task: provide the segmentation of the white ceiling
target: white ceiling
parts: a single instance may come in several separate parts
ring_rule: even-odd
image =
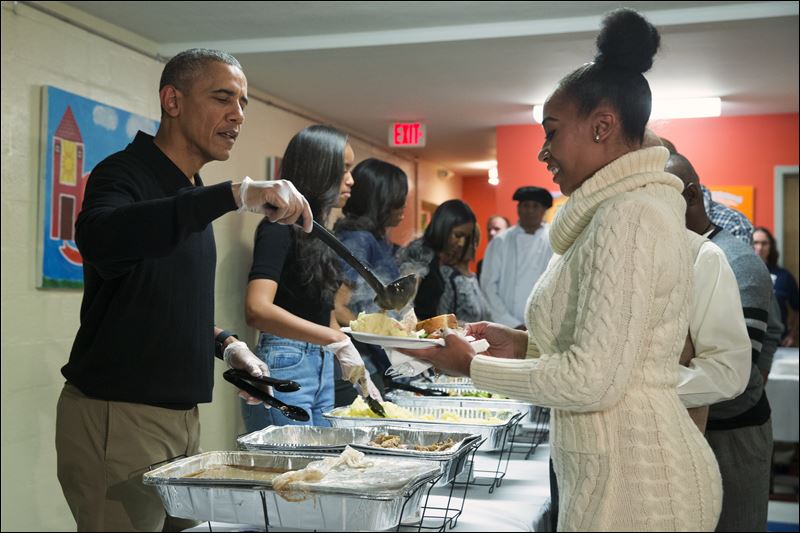
[[[722,96],[724,115],[798,112],[798,2],[457,2],[125,2],[68,1],[63,3],[152,41],[161,55],[170,56],[183,49],[200,45],[230,51],[241,61],[251,86],[287,101],[384,146],[390,120],[423,120],[427,125],[427,147],[407,152],[465,175],[475,174],[483,161],[496,159],[494,126],[532,123],[531,105],[541,103],[562,76],[594,56],[594,39],[604,12],[625,5],[643,12],[662,32],[662,48],[648,77],[655,97]]]

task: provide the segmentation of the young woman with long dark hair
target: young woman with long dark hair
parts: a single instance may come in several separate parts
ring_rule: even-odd
[[[350,197],[342,210],[344,217],[338,220],[335,226],[335,233],[351,252],[373,271],[381,280],[387,283],[397,279],[400,275],[395,256],[397,246],[388,239],[387,230],[400,224],[404,217],[408,187],[407,174],[400,168],[386,161],[370,158],[359,163],[352,171],[353,183]],[[342,262],[344,281],[336,295],[335,304],[336,317],[340,325],[347,325],[361,312],[371,313],[381,311],[374,301],[375,291],[350,267]],[[354,341],[377,388],[383,391],[383,373],[391,366],[383,348]],[[353,401],[355,392],[352,387],[343,386],[343,382],[337,380],[336,395],[336,405],[346,405]]]
[[[478,278],[468,269],[469,262],[474,259],[479,237],[479,232],[475,216],[469,205],[460,200],[448,200],[437,207],[422,237],[409,244],[399,255],[402,273],[415,272],[422,278],[414,304],[416,315],[421,321],[442,314],[455,314],[458,320],[472,322],[490,319],[489,307],[478,283]]]
[[[334,407],[333,355],[338,361],[344,378],[356,384],[365,373],[364,363],[348,336],[340,331],[333,316],[333,300],[340,283],[338,260],[325,244],[298,228],[273,224],[264,219],[256,231],[253,265],[250,271],[245,303],[247,323],[261,331],[256,355],[266,361],[273,377],[297,381],[301,386],[300,391],[289,393],[274,392],[275,397],[285,402],[305,409],[312,415],[308,425],[330,425],[321,415]],[[284,153],[281,169],[281,177],[292,182],[306,197],[317,222],[324,224],[332,208],[342,206],[349,196],[353,182],[350,170],[354,161],[354,153],[343,133],[329,126],[315,125],[304,129],[293,137]],[[246,430],[254,431],[269,425],[303,424],[287,418],[277,410],[242,403],[242,409]],[[374,397],[380,396],[366,375],[367,386]]]

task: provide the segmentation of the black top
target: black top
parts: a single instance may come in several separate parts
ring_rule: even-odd
[[[320,288],[313,284],[303,283],[300,272],[301,268],[296,255],[294,229],[286,225],[271,223],[265,218],[259,225],[256,231],[253,262],[248,280],[263,279],[273,280],[278,284],[274,304],[299,317],[326,327],[330,326],[333,303],[331,297],[322,297]]]
[[[110,156],[96,166],[88,179],[83,206],[76,223],[76,242],[84,260],[84,292],[81,309],[81,323],[68,361],[61,373],[86,395],[107,400],[152,404],[184,409],[212,399],[214,356],[214,285],[216,250],[211,221],[236,208],[229,181],[205,188],[196,174],[194,186],[170,159],[156,147],[151,136],[140,132],[126,149]]]
[[[436,257],[430,262],[428,273],[420,283],[414,303],[415,314],[420,321],[428,319],[438,315],[438,304],[441,299],[445,289],[445,281],[440,269],[438,257]]]
[[[418,320],[425,320],[437,316],[438,305],[445,288],[445,281],[440,270],[439,260],[436,252],[425,243],[423,238],[418,238],[399,251],[397,257],[401,272],[405,274],[412,272],[422,278],[417,291],[414,302],[414,310]]]

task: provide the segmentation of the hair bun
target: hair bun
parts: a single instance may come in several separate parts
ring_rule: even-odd
[[[635,71],[641,73],[648,71],[652,66],[654,56],[660,46],[660,37],[657,29],[636,11],[626,8],[622,8],[609,13],[603,20],[601,31],[596,39],[597,53],[595,62],[604,67],[616,68]]]

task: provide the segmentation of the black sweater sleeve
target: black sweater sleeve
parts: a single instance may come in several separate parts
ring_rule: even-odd
[[[236,208],[229,182],[207,187],[193,187],[187,182],[187,187],[178,190],[176,195],[153,199],[144,182],[135,175],[135,171],[126,165],[107,161],[94,170],[87,184],[83,206],[76,223],[76,242],[85,261],[93,265],[101,276],[107,279],[118,276],[142,260],[166,256],[191,234],[202,231],[211,221]]]

